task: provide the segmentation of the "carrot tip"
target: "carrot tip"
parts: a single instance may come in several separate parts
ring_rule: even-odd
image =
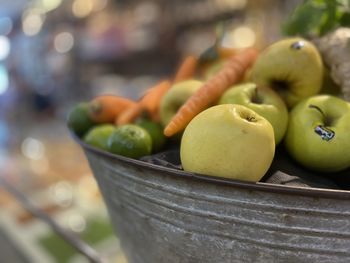
[[[164,128],[163,134],[167,137],[170,137],[177,133],[177,130],[175,130],[171,127],[168,125]]]
[[[169,133],[169,131],[165,129],[164,130],[163,134],[167,137],[170,137],[174,134]]]

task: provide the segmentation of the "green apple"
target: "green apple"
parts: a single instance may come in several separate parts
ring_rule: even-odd
[[[295,37],[285,39],[275,42],[262,51],[251,69],[250,76],[251,80],[261,86],[266,86],[271,87],[277,91],[286,102],[289,107],[291,107],[304,98],[318,94],[322,86],[323,74],[323,63],[320,55],[316,47],[310,42],[302,38]]]
[[[296,105],[292,110],[290,114],[290,118],[285,139],[286,149],[294,159],[302,165],[313,170],[325,172],[336,172],[350,167],[350,104],[342,99],[329,95],[317,95],[304,100]]]
[[[275,149],[274,132],[271,124],[265,119],[252,110],[242,105],[231,104],[215,105],[207,109],[198,114],[187,126],[182,137],[180,148],[180,156],[183,169],[186,171],[220,177],[256,182],[262,178],[269,168],[273,160]]]
[[[166,126],[177,112],[179,108],[183,105],[190,96],[203,85],[203,82],[196,80],[192,79],[177,83],[171,87],[167,93],[163,97],[160,104],[160,110],[159,108],[161,122],[163,126]]]
[[[286,105],[279,95],[271,89],[266,87],[259,87],[254,83],[242,83],[244,84],[239,84],[232,87],[225,92],[219,100],[219,104],[239,104],[247,107],[253,110],[260,115],[265,118],[270,122],[273,127],[274,131],[276,145],[281,141],[285,134],[287,128],[288,122],[288,111]]]
[[[224,65],[227,61],[228,60],[221,59],[214,62],[205,69],[203,73],[203,79],[206,80],[210,79],[213,76],[221,70]]]

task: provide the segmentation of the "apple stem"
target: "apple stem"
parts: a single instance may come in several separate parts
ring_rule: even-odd
[[[258,87],[255,87],[254,89],[254,93],[252,99],[251,99],[253,103],[260,104],[262,103],[262,101],[259,95],[258,91]]]
[[[316,109],[318,111],[322,114],[324,121],[325,126],[327,127],[332,125],[332,120],[326,116],[324,112],[317,106],[312,104],[310,104],[309,107],[310,108]]]
[[[252,122],[256,122],[256,118],[254,116],[250,116],[246,118],[247,121]]]
[[[326,117],[324,113],[318,106],[311,104],[310,103],[309,108],[311,108],[315,109],[321,113],[325,120],[326,118]]]

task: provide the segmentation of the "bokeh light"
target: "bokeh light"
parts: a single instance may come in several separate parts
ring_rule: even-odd
[[[244,48],[249,47],[254,45],[256,41],[256,36],[254,32],[250,27],[244,26],[240,26],[229,32],[225,34],[224,39],[223,37],[222,45],[225,47],[240,48]]]
[[[25,139],[24,139],[21,146],[22,154],[29,159],[35,160],[39,160],[44,157],[45,151],[45,147],[43,143],[39,140],[29,137]]]
[[[0,95],[4,93],[5,93],[8,88],[9,84],[8,73],[5,67],[1,65],[0,66]]]
[[[9,54],[10,50],[10,43],[9,39],[5,36],[0,36],[0,61],[6,59]]]
[[[107,5],[108,4],[108,0],[93,0],[93,11],[100,11],[104,9]]]
[[[74,39],[72,34],[68,32],[61,32],[55,36],[54,43],[55,50],[60,53],[66,53],[70,51],[74,45]]]
[[[40,31],[43,25],[45,18],[45,16],[42,9],[32,8],[34,9],[29,9],[23,13],[22,20],[22,28],[24,33],[28,36],[32,36],[37,35]]]
[[[59,181],[50,188],[51,197],[56,204],[62,207],[68,207],[72,204],[73,200],[73,188],[71,184],[67,181]]]
[[[39,4],[46,12],[56,9],[62,2],[62,0],[39,0],[38,6]]]
[[[79,18],[82,18],[87,16],[92,12],[93,8],[93,1],[91,0],[75,0],[72,5],[72,9],[73,15],[74,15]]]
[[[81,215],[77,213],[76,213],[69,215],[68,220],[68,225],[71,230],[78,233],[83,232],[86,228],[86,222],[85,218]]]

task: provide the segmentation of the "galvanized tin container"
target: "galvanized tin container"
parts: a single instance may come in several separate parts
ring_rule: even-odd
[[[217,262],[293,262],[350,262],[350,191],[291,187],[262,183],[248,183],[231,180],[223,180],[216,178],[192,174],[106,153],[93,148],[78,140],[84,150],[107,206],[113,226],[130,263]]]

